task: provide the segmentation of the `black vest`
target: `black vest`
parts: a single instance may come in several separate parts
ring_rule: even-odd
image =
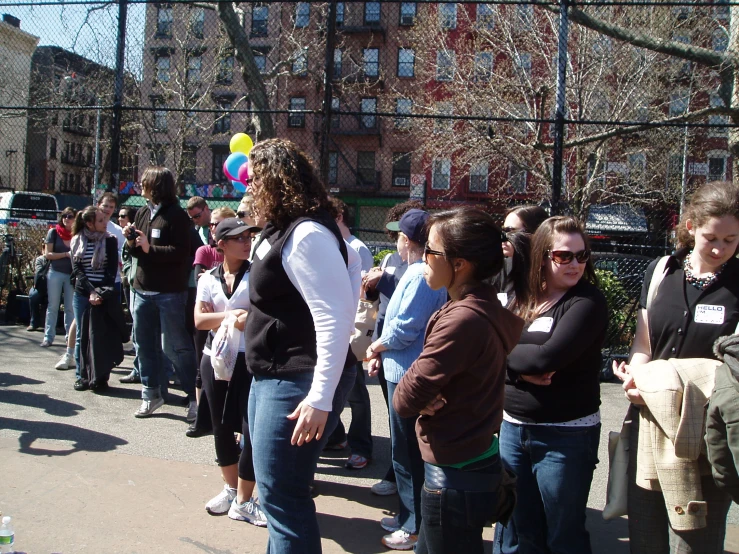
[[[245,330],[247,370],[256,375],[270,375],[313,372],[317,363],[316,334],[313,319],[308,306],[290,280],[282,264],[282,248],[297,225],[305,220],[312,220],[326,227],[336,236],[343,259],[348,262],[347,247],[333,218],[326,211],[321,210],[314,214],[296,219],[284,230],[278,229],[269,222],[263,230],[255,252],[269,244],[269,250],[261,258],[255,254],[250,272],[250,296],[251,306]],[[349,346],[349,336],[347,336],[347,359],[344,367],[354,367],[356,360]]]

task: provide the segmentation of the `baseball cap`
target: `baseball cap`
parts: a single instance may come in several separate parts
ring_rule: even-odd
[[[256,226],[249,226],[240,219],[236,218],[226,218],[217,225],[215,232],[215,241],[223,240],[229,237],[237,236],[243,233],[253,231],[261,231],[261,228]]]
[[[402,216],[399,222],[391,222],[386,225],[387,230],[398,232],[402,232],[412,241],[418,244],[425,244],[427,237],[425,226],[429,216],[428,212],[418,209],[411,209]]]

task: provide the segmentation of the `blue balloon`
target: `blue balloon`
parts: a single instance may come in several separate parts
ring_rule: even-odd
[[[224,170],[228,178],[232,180],[237,180],[239,168],[248,161],[248,157],[244,154],[240,152],[234,152],[228,156],[224,164]]]
[[[246,187],[242,182],[234,180],[231,180],[235,190],[239,192],[246,192]]]

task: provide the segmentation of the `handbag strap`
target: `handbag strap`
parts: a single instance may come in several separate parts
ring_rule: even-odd
[[[647,311],[648,311],[657,293],[659,287],[665,276],[667,263],[670,257],[671,256],[663,256],[656,264],[648,290],[646,306]]]

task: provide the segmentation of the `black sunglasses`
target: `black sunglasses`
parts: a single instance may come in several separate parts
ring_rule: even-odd
[[[442,252],[430,249],[428,244],[427,242],[424,246],[424,250],[423,252],[424,256],[434,255],[444,257],[446,257],[446,254]]]
[[[573,258],[577,260],[578,263],[583,263],[587,262],[591,254],[589,250],[581,250],[576,252],[561,250],[554,251],[549,251],[548,254],[552,261],[557,264],[560,265],[568,264],[572,262]]]
[[[508,233],[512,233],[521,231],[523,229],[514,228],[516,227],[512,227],[508,226],[510,227],[502,227],[502,231],[507,234]]]
[[[75,219],[75,215],[71,214],[66,214],[61,217],[64,219]]]
[[[244,218],[251,215],[251,213],[246,211],[237,211],[236,214],[238,218]]]
[[[204,210],[202,210],[196,214],[190,216],[190,219],[194,221],[195,220],[200,218],[204,212]]]

